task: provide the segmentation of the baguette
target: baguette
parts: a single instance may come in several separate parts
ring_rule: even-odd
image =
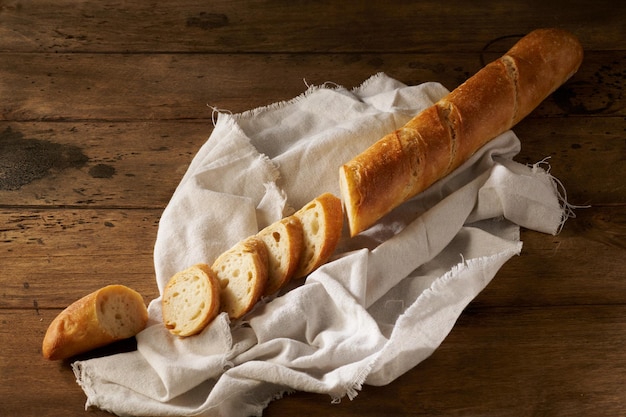
[[[340,199],[332,194],[328,193],[324,193],[313,200],[292,215],[299,219],[302,224],[304,235],[302,252],[299,264],[294,274],[294,278],[301,278],[307,275],[327,261],[335,250],[341,236],[343,224],[343,219],[342,204]]]
[[[52,322],[48,328],[43,341],[42,350],[44,358],[51,360],[58,360],[65,359],[120,340],[132,337],[145,328],[148,320],[148,313],[142,296],[130,288],[120,285],[111,285],[102,288],[74,302],[59,314]]]
[[[490,63],[435,104],[417,115],[401,128],[385,136],[340,168],[339,181],[342,199],[349,225],[350,235],[354,236],[372,225],[392,210],[456,169],[487,142],[512,127],[525,117],[578,70],[583,58],[583,50],[577,38],[568,32],[557,29],[538,29],[523,37],[502,57]]]
[[[305,276],[327,261],[335,250],[341,237],[343,222],[341,199],[329,193],[325,193],[314,199],[291,216],[273,223],[254,235],[242,240],[216,258],[209,270],[201,263],[174,275],[166,286],[162,299],[164,325],[173,333],[182,337],[191,336],[198,333],[217,316],[213,311],[214,300],[219,298],[219,310],[227,313],[231,320],[239,319],[251,310],[262,296],[273,294],[286,285],[292,278]],[[218,285],[209,285],[214,274]],[[180,298],[181,293],[190,294],[187,298]]]
[[[265,291],[268,277],[268,251],[262,240],[254,235],[241,241],[218,257],[211,267],[216,274],[220,283],[220,297],[221,311],[226,312],[231,320],[238,319],[250,311]]]
[[[263,295],[268,296],[274,294],[286,285],[290,280],[299,264],[303,245],[304,233],[302,224],[298,218],[294,216],[290,216],[268,226],[259,232],[257,236],[264,242],[268,250],[268,278],[265,290]]]
[[[171,333],[183,337],[190,336],[198,333],[206,327],[219,313],[220,300],[218,279],[214,271],[207,264],[198,264],[177,273],[170,279],[163,292],[162,303],[162,312],[164,325]]]

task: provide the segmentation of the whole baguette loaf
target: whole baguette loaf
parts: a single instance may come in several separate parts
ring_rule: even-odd
[[[148,320],[148,313],[142,296],[135,291],[123,285],[109,285],[83,297],[70,305],[57,316],[49,326],[45,335],[42,346],[42,352],[45,359],[56,360],[65,359],[120,340],[132,337],[145,328]]]
[[[393,209],[425,189],[457,168],[487,142],[509,129],[525,117],[578,70],[583,58],[583,50],[577,38],[568,32],[557,29],[538,29],[523,37],[502,57],[490,63],[435,104],[417,115],[401,128],[385,136],[340,168],[340,188],[351,237],[368,228]]]

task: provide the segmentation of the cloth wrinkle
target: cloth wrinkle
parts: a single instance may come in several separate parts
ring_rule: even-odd
[[[137,336],[137,351],[72,363],[72,369],[87,398],[85,407],[96,407],[121,416],[260,416],[269,403],[295,391],[327,394],[331,403],[355,399],[364,385],[386,385],[429,357],[447,336],[465,307],[490,283],[505,262],[521,253],[520,226],[547,233],[557,233],[576,207],[568,203],[564,186],[546,168],[546,159],[530,167],[513,161],[522,146],[514,132],[507,131],[484,146],[454,172],[388,214],[370,229],[351,239],[345,230],[333,258],[304,279],[295,281],[277,294],[262,299],[243,319],[231,322],[223,312],[196,337],[174,338],[161,324],[160,297],[149,303],[150,325]],[[160,294],[171,276],[195,262],[209,262],[233,244],[297,209],[325,191],[339,195],[338,167],[448,93],[441,84],[432,82],[411,86],[378,72],[351,90],[329,81],[316,87],[303,79],[306,91],[294,98],[235,114],[211,106],[214,130],[192,160],[161,217],[154,249],[155,277]]]

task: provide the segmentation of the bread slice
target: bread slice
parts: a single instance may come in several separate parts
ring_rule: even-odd
[[[265,290],[263,295],[268,296],[277,292],[290,280],[299,264],[303,241],[303,228],[299,219],[293,216],[289,216],[268,226],[259,232],[257,235],[265,244],[268,251],[268,279]]]
[[[328,260],[336,248],[341,236],[343,224],[342,200],[330,193],[324,193],[316,198],[292,215],[299,219],[302,224],[304,235],[302,251],[298,267],[294,275],[295,278],[300,278],[306,276]]]
[[[197,264],[177,273],[170,279],[163,292],[162,299],[162,314],[165,327],[173,334],[183,337],[194,335],[200,332],[216,317],[219,312],[220,294],[219,282],[215,273],[205,264]]]
[[[132,337],[145,328],[148,318],[147,308],[141,295],[135,291],[123,285],[109,285],[87,295],[73,303],[60,313],[50,324],[45,335],[42,346],[42,353],[45,358],[51,360],[62,360],[120,340]]]
[[[256,236],[252,236],[241,241],[230,249],[220,255],[215,261],[212,266],[219,280],[221,291],[221,310],[226,312],[231,320],[238,319],[249,312],[265,291],[268,277],[268,251],[264,242]]]

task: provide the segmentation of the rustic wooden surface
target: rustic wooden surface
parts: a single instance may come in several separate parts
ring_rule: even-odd
[[[84,397],[67,363],[42,360],[40,346],[47,325],[65,306],[94,289],[115,281],[140,290],[147,302],[157,295],[152,269],[152,253],[159,217],[195,152],[211,133],[211,106],[238,112],[299,95],[307,85],[332,81],[352,88],[380,70],[408,84],[437,80],[452,89],[534,27],[562,27],[578,34],[586,52],[584,64],[575,76],[514,129],[524,143],[518,161],[535,162],[550,155],[551,172],[563,182],[571,204],[584,205],[556,237],[523,230],[523,254],[511,260],[461,316],[455,328],[434,355],[386,387],[365,387],[354,400],[332,405],[328,396],[299,392],[270,404],[264,415],[407,416],[626,416],[626,217],[626,112],[624,87],[626,75],[626,6],[614,1],[420,1],[210,1],[0,1],[0,416],[107,416],[103,411],[84,412]],[[110,349],[133,349],[130,342]]]

